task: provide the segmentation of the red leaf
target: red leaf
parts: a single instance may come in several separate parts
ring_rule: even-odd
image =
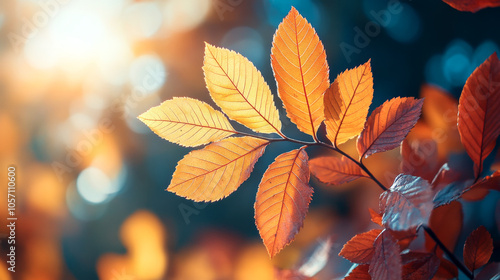
[[[383,230],[378,229],[374,229],[367,232],[359,234],[355,236],[345,244],[339,254],[341,256],[352,262],[357,263],[368,263],[371,261],[374,251],[374,242],[377,237]]]
[[[403,173],[420,177],[431,182],[439,167],[438,165],[437,143],[433,139],[419,140],[415,140],[410,144],[406,139],[402,142],[401,149],[402,160],[401,165],[402,174]]]
[[[411,243],[417,236],[416,229],[418,228],[414,227],[413,228],[403,231],[396,231],[390,230],[393,237],[397,239],[400,249],[403,250],[407,249]]]
[[[440,264],[437,272],[436,273],[435,277],[439,279],[448,279],[457,278],[458,276],[458,269],[455,264],[454,264],[446,259],[440,258]]]
[[[322,182],[334,185],[338,185],[349,182],[361,177],[366,177],[360,167],[352,161],[348,159],[343,156],[341,158],[335,157],[329,156],[331,157],[321,157],[315,158],[309,161],[310,169],[314,176],[318,178]]]
[[[403,271],[403,280],[419,280],[426,279],[430,280],[436,273],[439,267],[440,263],[440,259],[436,255],[431,253],[413,252],[409,252],[409,253],[402,255]]]
[[[498,170],[490,176],[485,177],[484,179],[471,186],[469,189],[465,190],[462,196],[465,200],[474,201],[482,199],[489,193],[489,190],[493,190],[500,191],[500,170]]]
[[[480,226],[470,234],[465,243],[463,253],[465,265],[472,271],[476,270],[486,264],[489,260],[493,252],[493,241],[489,233],[484,226]]]
[[[384,230],[377,238],[374,243],[375,251],[371,260],[369,269],[369,273],[373,279],[396,280],[400,280],[402,277],[402,263],[400,253],[400,249],[396,241],[389,231]]]
[[[372,112],[365,125],[364,129],[361,133],[357,141],[357,148],[361,158],[366,157],[372,154],[393,149],[399,146],[411,129],[419,119],[423,102],[423,99],[405,98],[397,97],[387,101]]]
[[[475,164],[475,173],[477,178],[481,174],[483,167],[483,161],[491,152],[495,146],[497,137],[500,133],[500,92],[500,62],[495,52],[473,72],[467,80],[462,92],[459,102],[458,128],[462,142],[467,152]]]
[[[381,226],[383,226],[382,221],[382,215],[370,208],[369,209],[370,214],[371,218],[371,221]]]
[[[456,201],[444,206],[434,209],[429,220],[429,226],[448,249],[452,251],[455,247],[462,228],[463,220],[462,204]],[[429,252],[435,250],[437,256],[442,256],[443,252],[440,248],[437,248],[436,244],[432,238],[425,234],[425,246]],[[451,220],[450,217],[454,217]]]
[[[382,222],[386,227],[396,231],[403,231],[423,224],[427,224],[430,215],[433,208],[432,197],[433,199],[433,193],[429,183],[421,178],[409,175],[400,174],[396,178],[391,188],[380,195],[380,208],[383,215]]]
[[[496,7],[500,6],[500,0],[442,0],[446,3],[457,10],[462,11],[466,11],[475,13],[476,12],[482,9],[489,7]]]
[[[343,279],[346,280],[370,280],[372,279],[368,271],[369,271],[369,265],[365,264],[366,265],[358,265],[348,273],[348,275]]]

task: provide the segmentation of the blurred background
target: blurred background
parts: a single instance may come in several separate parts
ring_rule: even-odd
[[[0,160],[1,193],[6,197],[7,167],[15,164],[17,171],[17,273],[6,273],[7,228],[1,227],[0,279],[197,279],[272,279],[276,268],[284,269],[296,267],[316,249],[327,243],[331,245],[330,257],[325,268],[317,276],[318,280],[342,277],[351,265],[337,255],[343,244],[355,234],[373,227],[366,206],[377,210],[378,187],[364,179],[339,187],[325,186],[312,179],[315,193],[305,224],[295,242],[271,261],[266,252],[254,223],[253,203],[261,175],[277,155],[296,146],[284,144],[269,148],[257,164],[251,177],[234,193],[224,200],[210,204],[194,203],[166,191],[176,164],[190,150],[162,140],[136,119],[139,114],[173,96],[189,96],[213,104],[205,87],[202,69],[204,42],[234,50],[248,57],[263,74],[274,94],[277,90],[270,65],[270,50],[275,29],[293,5],[314,26],[326,49],[332,81],[340,72],[371,60],[373,70],[375,95],[371,110],[394,96],[420,96],[423,83],[434,83],[457,99],[469,74],[493,52],[499,50],[500,36],[498,29],[500,9],[486,9],[474,14],[456,11],[441,1],[400,1],[395,11],[387,5],[396,1],[374,0],[337,1],[301,0],[100,0],[1,0],[0,5]],[[463,203],[467,232],[483,223],[497,240],[500,229],[494,224],[499,212],[498,193],[492,193],[481,203]],[[387,186],[400,170],[398,149],[374,157],[367,163]],[[452,147],[447,142],[439,147],[439,162],[465,157],[459,143]],[[286,117],[279,100],[275,98],[281,113],[285,134],[307,140]],[[457,142],[453,118],[441,131]],[[7,213],[6,199],[0,198],[0,220],[5,221]],[[345,150],[355,153],[353,141],[345,145]],[[428,126],[421,124],[429,133],[424,137],[435,138]],[[311,157],[323,152],[310,150]]]

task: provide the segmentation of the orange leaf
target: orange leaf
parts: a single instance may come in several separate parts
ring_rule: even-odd
[[[462,196],[466,200],[471,201],[475,201],[483,199],[489,192],[489,190],[493,190],[500,191],[500,170],[498,170],[490,176],[485,177],[485,178],[473,185],[469,188],[465,190]]]
[[[205,50],[205,55],[203,68],[207,87],[213,100],[222,110],[230,118],[248,127],[256,132],[265,133],[277,133],[281,135],[281,124],[278,111],[275,106],[271,92],[267,84],[261,74],[249,60],[240,54],[223,48],[218,48],[206,43]]]
[[[264,174],[257,193],[255,205],[255,218],[257,227],[270,256],[273,257],[281,250],[292,241],[294,237],[302,226],[312,196],[313,190],[308,184],[310,176],[308,164],[308,157],[303,148],[301,148],[279,155],[269,167]]]
[[[476,12],[482,9],[490,7],[496,7],[500,6],[500,0],[442,0],[446,3],[457,10],[461,11]]]
[[[369,209],[370,214],[371,218],[371,221],[381,226],[383,226],[382,221],[382,215],[370,208]]]
[[[431,214],[429,221],[429,226],[439,238],[446,247],[453,251],[455,247],[461,231],[462,230],[463,218],[462,203],[455,201],[447,205],[434,209]],[[436,244],[434,240],[425,233],[425,246],[428,251],[433,251],[434,249],[437,256],[442,256],[443,252]],[[449,218],[453,216],[453,220]]]
[[[292,7],[292,9],[279,26],[274,37],[271,52],[271,63],[277,83],[278,92],[288,116],[292,122],[296,124],[299,130],[313,136],[316,140],[316,133],[320,123],[324,120],[323,105],[323,94],[329,85],[329,71],[324,48],[313,27],[300,15],[296,9]]]
[[[191,152],[179,161],[170,184],[167,190],[177,194],[178,195],[196,201],[214,201],[219,200],[227,196],[236,190],[250,175],[256,162],[263,153],[269,142],[264,140],[249,137],[233,138],[235,137],[222,140],[211,144],[200,150],[196,150]]]
[[[402,276],[402,262],[400,254],[400,249],[396,241],[389,231],[385,230],[377,237],[374,243],[375,251],[371,260],[369,269],[369,273],[373,279],[396,280],[400,280]]]
[[[334,145],[337,146],[356,136],[358,136],[363,129],[371,102],[373,98],[373,79],[371,70],[370,61],[353,69],[344,72],[338,75],[336,79],[327,90],[325,93],[324,102],[325,122],[326,126],[327,136]]]
[[[472,271],[476,270],[486,264],[489,260],[493,252],[493,241],[489,233],[484,226],[480,226],[470,234],[465,243],[463,251],[464,261],[466,266]]]
[[[415,125],[419,117],[424,99],[404,98],[397,97],[387,101],[372,112],[366,123],[365,129],[361,133],[357,141],[357,148],[361,159],[375,153],[390,150],[399,146],[414,125]]]
[[[374,242],[377,237],[383,231],[380,229],[374,229],[367,232],[356,235],[344,245],[339,255],[352,262],[357,263],[369,263],[373,256],[375,248],[374,247]]]
[[[226,117],[221,112],[217,111],[207,104],[199,100],[188,98],[175,98],[164,102],[160,105],[152,108],[138,117],[142,121],[153,131],[159,136],[169,141],[183,146],[192,147],[201,145],[220,140],[229,136],[236,132]]]
[[[448,279],[457,278],[458,276],[458,269],[456,265],[446,259],[442,258],[440,258],[440,264],[434,279]]]
[[[311,172],[322,182],[335,185],[338,185],[349,182],[361,177],[366,177],[360,167],[350,160],[343,156],[341,158],[330,156],[332,157],[320,157],[310,160],[309,164]]]
[[[491,152],[495,146],[497,137],[500,133],[500,99],[500,63],[495,52],[473,72],[467,80],[462,92],[459,102],[458,128],[462,142],[467,152],[475,164],[475,173],[478,178],[481,173],[483,168],[483,161]]]
[[[409,252],[409,253],[402,255],[403,269],[403,280],[411,280],[432,279],[436,273],[439,267],[440,263],[440,259],[436,255],[431,253],[413,252]]]
[[[366,265],[358,265],[348,273],[348,275],[343,279],[346,280],[370,280],[372,279],[368,271],[369,269],[369,265],[365,264]]]

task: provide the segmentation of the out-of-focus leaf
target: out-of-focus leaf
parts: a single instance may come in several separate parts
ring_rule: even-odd
[[[338,185],[349,182],[362,177],[366,177],[361,168],[352,161],[343,156],[340,158],[331,156],[329,157],[320,157],[312,159],[309,163],[310,169],[314,176],[318,178],[322,182],[334,185]]]
[[[160,105],[152,108],[138,117],[143,122],[153,131],[159,136],[171,142],[178,144],[182,146],[193,147],[220,140],[236,133],[229,121],[221,112],[217,111],[207,104],[199,100],[188,98],[177,98],[175,97],[171,100],[167,100]]]
[[[439,167],[438,165],[437,148],[437,144],[433,139],[419,141],[419,140],[414,141],[410,144],[406,138],[402,143],[401,148],[402,161],[401,166],[402,173],[419,177],[429,181],[432,181]]]
[[[500,6],[500,0],[442,0],[446,3],[457,10],[462,11],[472,12],[474,13],[482,9],[490,7],[496,7]]]
[[[500,133],[500,99],[500,62],[495,52],[473,72],[467,80],[462,92],[459,102],[458,127],[461,139],[467,152],[475,164],[475,172],[477,178],[483,170],[483,161],[491,152],[495,146],[497,137]]]
[[[344,279],[345,280],[370,280],[372,279],[369,273],[369,265],[367,264],[363,264],[365,265],[356,265],[348,274]]]
[[[325,122],[328,139],[336,146],[343,143],[352,138],[359,135],[363,129],[371,102],[373,98],[373,79],[371,70],[370,61],[353,69],[348,70],[338,75],[336,79],[325,92],[324,101]]]
[[[316,133],[319,126],[324,119],[323,104],[323,97],[324,91],[329,87],[329,71],[324,48],[313,27],[300,15],[296,9],[292,7],[292,9],[279,26],[274,36],[271,52],[271,63],[277,83],[278,91],[280,97],[291,121],[296,124],[299,130],[313,136],[316,140]]]
[[[500,263],[498,262],[492,262],[488,264],[481,270],[481,272],[476,275],[474,279],[477,280],[500,280]]]
[[[434,208],[437,208],[450,203],[454,201],[459,199],[466,190],[469,189],[472,183],[472,179],[464,182],[462,181],[455,182],[450,184],[438,192],[433,198]]]
[[[223,48],[215,47],[207,43],[205,47],[205,56],[203,68],[206,84],[211,96],[214,101],[228,117],[248,127],[256,132],[265,133],[281,133],[281,124],[278,111],[276,108],[270,89],[261,74],[249,60],[240,54]]]
[[[454,264],[446,259],[442,258],[440,258],[440,264],[438,269],[435,275],[435,278],[440,279],[450,279],[457,278],[458,276],[458,269],[455,264]]]
[[[305,260],[298,270],[301,274],[307,276],[312,277],[314,276],[325,267],[329,259],[330,254],[332,247],[333,241],[334,240],[330,237],[318,244],[312,253]]]
[[[357,147],[360,158],[367,157],[372,154],[393,149],[399,146],[419,119],[423,102],[423,99],[405,98],[398,97],[387,101],[383,104],[374,110],[366,122],[365,128],[361,133],[357,141]]]
[[[460,202],[454,201],[447,205],[434,209],[429,220],[429,226],[447,248],[453,251],[455,247],[461,231],[463,223],[463,216],[462,205]],[[434,251],[437,256],[442,256],[443,253],[441,249],[437,247],[436,242],[425,233],[425,246],[428,251]]]
[[[423,224],[427,224],[429,218],[433,207],[432,199],[433,193],[429,183],[421,178],[409,175],[399,174],[390,189],[381,194],[380,199],[380,208],[383,215],[382,219],[384,226],[396,231],[403,231]]]
[[[255,218],[257,227],[270,256],[273,257],[287,245],[291,242],[302,226],[306,215],[313,191],[309,184],[310,173],[308,165],[308,157],[304,149],[300,148],[280,155],[275,160],[269,167],[264,174],[257,193],[255,205]]]
[[[275,280],[310,280],[315,279],[302,274],[298,271],[291,269],[286,269],[284,270],[276,270],[275,275]]]
[[[369,209],[370,214],[371,218],[371,221],[381,226],[383,226],[382,221],[382,215],[380,214],[374,210],[370,208]]]
[[[484,226],[480,226],[470,234],[465,243],[463,251],[464,260],[465,264],[472,272],[477,269],[485,265],[489,260],[493,252],[493,240],[491,236]]]
[[[364,233],[358,234],[349,240],[343,247],[339,254],[339,255],[352,262],[357,263],[369,263],[373,256],[375,248],[374,247],[374,242],[377,237],[383,231],[379,229],[374,229]]]
[[[402,255],[403,271],[403,280],[429,280],[433,278],[439,268],[440,260],[436,255],[431,253],[417,252],[410,252]]]
[[[214,201],[219,200],[227,196],[236,190],[250,175],[256,162],[260,158],[269,142],[267,141],[250,137],[242,137],[238,138],[228,138],[211,144],[200,150],[196,150],[191,152],[179,161],[170,184],[167,190],[177,194],[178,195],[196,201]]]
[[[402,279],[402,262],[400,254],[400,249],[396,241],[389,231],[385,230],[377,237],[374,243],[375,251],[372,259],[369,266],[369,273],[373,279],[377,280],[381,279],[390,280],[398,280]]]

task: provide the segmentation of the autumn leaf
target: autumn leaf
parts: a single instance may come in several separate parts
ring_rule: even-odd
[[[211,96],[214,101],[228,117],[248,127],[256,132],[265,133],[277,133],[281,135],[281,124],[278,111],[275,106],[271,92],[268,85],[264,80],[261,74],[249,60],[240,54],[223,48],[218,48],[206,43],[205,50],[205,56],[203,68],[206,84]]]
[[[339,254],[339,255],[352,262],[361,264],[370,262],[373,256],[375,248],[374,247],[374,242],[377,237],[383,231],[380,229],[374,229],[367,232],[359,234],[350,239],[343,247]]]
[[[288,116],[292,122],[296,124],[299,130],[316,138],[317,129],[324,118],[323,107],[323,97],[324,91],[329,87],[329,71],[324,48],[313,27],[300,15],[296,9],[292,7],[292,9],[279,26],[274,36],[271,52],[271,64],[277,84],[278,92]]]
[[[152,108],[138,117],[142,121],[153,131],[159,136],[171,142],[178,144],[182,146],[193,147],[220,140],[232,135],[236,132],[226,117],[221,112],[217,111],[207,104],[199,100],[188,98],[175,98],[164,102],[160,105]]]
[[[429,183],[421,178],[409,175],[400,174],[396,177],[392,186],[386,191],[381,194],[379,203],[381,211],[384,214],[382,219],[384,226],[396,231],[403,231],[423,224],[427,224],[429,218],[433,207],[432,199],[433,193]]]
[[[402,158],[401,167],[402,173],[419,177],[429,181],[432,181],[436,173],[439,168],[438,164],[437,149],[437,144],[433,139],[425,140],[415,140],[410,144],[406,138],[402,142],[400,151]]]
[[[310,176],[308,164],[308,157],[304,149],[300,148],[280,155],[275,160],[269,167],[264,174],[257,193],[255,205],[255,217],[257,228],[270,256],[273,257],[281,250],[292,241],[294,237],[302,226],[312,196],[313,190],[308,184]]]
[[[363,172],[361,168],[352,161],[343,156],[341,158],[337,157],[327,156],[329,157],[321,157],[315,158],[309,161],[310,169],[314,176],[318,178],[322,182],[334,185],[338,185],[349,182],[362,177],[367,177]]]
[[[383,226],[382,221],[382,215],[370,208],[369,209],[370,214],[371,218],[371,221],[381,226]]]
[[[482,9],[490,7],[496,7],[500,6],[500,0],[442,0],[446,3],[457,10],[462,11],[472,12],[474,13]]]
[[[419,118],[424,99],[404,98],[397,97],[387,101],[373,111],[367,121],[364,129],[361,133],[357,141],[357,148],[361,159],[375,153],[381,152],[393,149],[399,146],[414,125],[415,125]]]
[[[373,98],[373,79],[371,70],[370,61],[353,69],[348,70],[338,75],[336,79],[325,92],[324,101],[325,122],[328,139],[336,146],[343,143],[352,138],[359,135],[363,129],[371,102]]]
[[[468,78],[464,87],[459,101],[458,128],[462,142],[467,152],[475,164],[475,174],[478,179],[483,169],[483,161],[491,152],[495,146],[497,137],[500,133],[500,99],[500,62],[495,52],[473,72]]]
[[[457,278],[458,276],[458,269],[456,265],[446,259],[442,258],[440,258],[440,264],[438,269],[435,275],[435,279],[450,279]]]
[[[419,280],[426,279],[431,280],[436,273],[439,267],[440,263],[440,259],[436,255],[432,253],[414,252],[410,252],[402,255],[403,271],[403,280]]]
[[[458,240],[463,224],[463,215],[462,204],[456,201],[444,206],[434,209],[431,214],[429,221],[429,226],[445,246],[453,251]],[[425,232],[425,246],[428,251],[434,251],[437,256],[442,256],[443,252],[437,245],[435,241]]]
[[[489,176],[487,176],[478,182],[474,184],[467,189],[463,192],[462,196],[465,200],[472,201],[476,201],[484,198],[488,194],[490,190],[500,191],[500,170],[498,170]]]
[[[345,280],[371,280],[371,277],[368,271],[369,271],[369,265],[367,264],[363,264],[365,265],[356,265],[348,274],[344,279]]]
[[[179,161],[170,184],[167,190],[183,197],[196,201],[214,201],[219,200],[227,196],[236,190],[250,175],[256,162],[263,153],[269,142],[264,140],[248,137],[233,138],[235,137],[222,140],[211,144],[200,150],[196,150],[191,152]]]
[[[493,241],[489,233],[484,226],[480,226],[480,227],[473,231],[466,240],[463,251],[464,260],[465,264],[472,272],[477,269],[485,265],[489,260],[493,252]]]
[[[396,241],[389,231],[385,230],[377,237],[374,243],[375,250],[369,267],[369,273],[373,279],[377,280],[381,279],[388,280],[400,280],[402,277],[402,265],[400,253],[400,249]]]

